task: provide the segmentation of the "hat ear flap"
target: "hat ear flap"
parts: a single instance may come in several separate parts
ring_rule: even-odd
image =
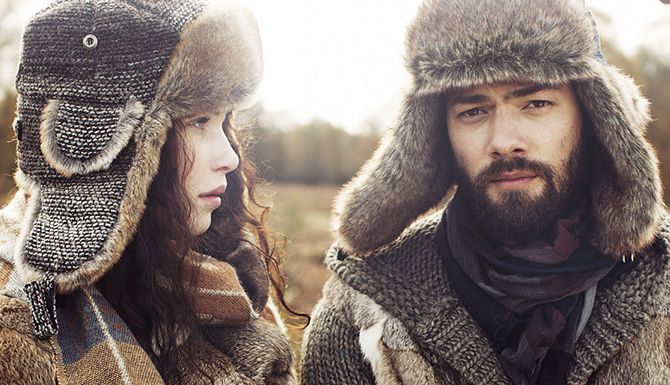
[[[345,186],[335,199],[332,226],[340,246],[344,251],[362,253],[371,251],[392,241],[415,219],[440,202],[455,181],[454,168],[448,164],[453,158],[448,138],[444,97],[437,95],[416,96],[419,93],[410,93],[405,99],[404,108],[397,126],[389,130],[382,139],[381,144],[355,177]]]
[[[591,120],[597,140],[602,146],[596,154],[591,195],[591,211],[593,215],[591,242],[605,254],[619,258],[641,250],[653,241],[662,211],[662,188],[659,175],[658,160],[654,150],[644,137],[646,126],[649,121],[648,101],[640,94],[639,90],[630,79],[614,68],[601,66],[601,74],[590,81],[574,82],[575,89]]]

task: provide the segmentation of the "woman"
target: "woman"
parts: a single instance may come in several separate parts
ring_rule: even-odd
[[[262,76],[262,55],[256,22],[246,9],[233,6],[213,7],[196,0],[116,0],[110,1],[59,0],[34,16],[26,28],[16,87],[20,97],[14,128],[17,140],[16,196],[0,213],[0,378],[10,383],[109,384],[207,384],[293,384],[291,349],[269,298],[271,288],[283,305],[283,287],[271,241],[262,223],[267,210],[254,197],[254,171],[240,152],[232,111],[249,105]]]

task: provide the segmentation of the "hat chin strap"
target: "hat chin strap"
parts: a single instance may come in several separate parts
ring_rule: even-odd
[[[24,286],[24,291],[29,299],[35,336],[41,339],[46,339],[54,335],[58,332],[58,325],[56,315],[55,290],[55,274],[49,271],[42,279],[29,283]]]

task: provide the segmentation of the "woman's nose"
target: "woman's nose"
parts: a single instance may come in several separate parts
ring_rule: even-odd
[[[239,158],[238,156],[232,147],[230,141],[223,130],[221,130],[218,140],[213,144],[214,148],[214,155],[212,161],[212,169],[215,171],[222,171],[226,173],[233,171],[239,166]]]

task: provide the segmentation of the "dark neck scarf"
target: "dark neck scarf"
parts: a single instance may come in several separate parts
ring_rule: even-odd
[[[580,240],[580,218],[586,210],[582,208],[574,211],[566,218],[560,218],[536,240],[515,245],[502,245],[495,247],[479,232],[458,192],[437,229],[437,242],[454,286],[469,312],[491,339],[496,350],[501,357],[504,370],[515,384],[564,384],[570,359],[577,340],[591,312],[598,282],[611,270],[616,262],[600,255],[595,248]]]

